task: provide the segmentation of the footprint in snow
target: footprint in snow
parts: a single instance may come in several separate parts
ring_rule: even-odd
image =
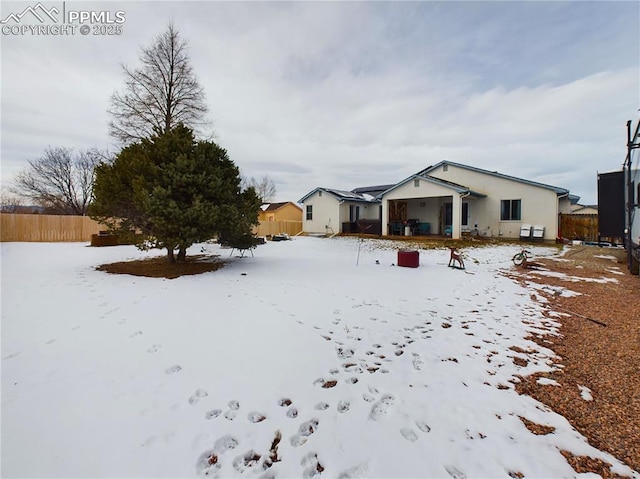
[[[367,463],[362,463],[347,470],[342,472],[338,475],[338,479],[360,479],[364,478],[368,476],[368,467]]]
[[[287,411],[286,416],[290,418],[296,418],[298,415],[298,411],[296,407],[295,406],[291,406]]]
[[[233,400],[229,401],[228,405],[231,410],[238,410],[240,406],[238,401],[236,400]]]
[[[236,448],[239,443],[233,436],[223,436],[217,440],[212,448],[202,453],[199,457],[196,463],[196,471],[199,476],[208,476],[213,474],[218,471],[221,467],[220,459],[222,455],[228,451]]]
[[[248,418],[250,422],[255,423],[261,422],[265,420],[266,420],[266,416],[258,412],[251,412],[248,414]]]
[[[349,348],[337,347],[336,350],[337,355],[339,359],[347,359],[353,356],[355,352],[354,350]]]
[[[199,389],[195,391],[195,392],[189,399],[189,403],[193,405],[193,404],[197,403],[200,399],[208,396],[208,394],[205,390],[201,389]]]
[[[133,338],[137,336],[141,335],[144,333],[141,331],[137,331],[133,333],[128,337]]]
[[[314,407],[314,409],[319,410],[325,410],[329,408],[330,406],[328,403],[324,402],[318,402]]]
[[[466,479],[467,476],[462,472],[454,466],[445,466],[445,469],[450,476],[454,479]]]
[[[154,344],[146,351],[149,353],[154,353],[158,351],[161,346],[162,345]]]
[[[386,394],[378,401],[372,406],[369,417],[372,420],[377,421],[383,418],[389,413],[390,407],[394,404],[395,400],[393,396],[389,394]]]
[[[343,413],[347,412],[350,408],[350,402],[348,401],[339,401],[337,407],[337,409],[339,413]]]
[[[413,368],[418,371],[421,370],[424,364],[424,361],[421,355],[417,353],[413,353],[412,362]]]
[[[288,398],[283,398],[279,400],[278,405],[282,407],[286,407],[291,405],[292,403],[292,401]]]
[[[208,411],[205,415],[205,419],[210,420],[215,418],[219,416],[222,412],[222,410],[218,409],[213,409],[215,410]]]
[[[302,476],[305,479],[312,479],[318,477],[320,477],[325,468],[321,464],[318,457],[317,453],[313,452],[310,452],[301,459],[301,466],[304,468]]]
[[[248,470],[250,470],[258,465],[261,458],[260,454],[253,450],[250,450],[245,453],[238,456],[233,460],[232,464],[235,470],[242,474]]]
[[[415,423],[419,430],[423,431],[422,432],[426,433],[430,432],[431,429],[429,425],[422,421],[415,421]]]
[[[319,424],[319,420],[316,418],[312,418],[312,419],[301,424],[298,431],[298,434],[293,435],[290,440],[290,444],[294,447],[300,446],[306,443],[309,436],[311,436],[316,430]]]
[[[418,438],[417,434],[410,428],[402,428],[400,431],[401,435],[407,440],[411,442],[415,442],[419,439]]]
[[[181,371],[182,367],[179,365],[174,365],[165,370],[165,374],[172,374]]]

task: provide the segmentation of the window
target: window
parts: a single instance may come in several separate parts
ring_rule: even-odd
[[[501,215],[500,219],[503,221],[517,221],[521,220],[521,199],[513,200],[501,200]]]
[[[443,167],[443,172],[447,172],[448,170],[448,164],[444,164]]]
[[[313,219],[312,206],[313,205],[306,205],[306,220],[310,220],[309,221]]]
[[[420,186],[420,182],[419,179],[414,179],[414,187],[418,187]]]
[[[318,196],[321,197],[322,195],[322,191],[320,191],[322,190],[318,191]]]
[[[468,226],[468,221],[469,215],[468,217],[469,209],[469,204],[467,203],[463,203],[462,206],[462,226]]]

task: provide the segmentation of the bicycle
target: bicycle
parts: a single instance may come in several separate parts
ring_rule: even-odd
[[[527,261],[533,256],[531,252],[532,251],[527,250],[523,247],[522,250],[514,255],[512,259],[514,265],[519,266],[526,264]]]

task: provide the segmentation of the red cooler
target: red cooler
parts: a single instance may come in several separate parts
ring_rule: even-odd
[[[415,250],[408,250],[399,250],[398,255],[397,262],[398,266],[417,268],[419,265],[419,251]]]

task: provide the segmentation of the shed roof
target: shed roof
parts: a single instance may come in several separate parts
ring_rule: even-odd
[[[292,202],[277,202],[279,203],[275,203],[263,204],[261,207],[262,211],[275,211],[285,206],[290,204],[294,206],[299,209],[301,209],[298,205]]]

